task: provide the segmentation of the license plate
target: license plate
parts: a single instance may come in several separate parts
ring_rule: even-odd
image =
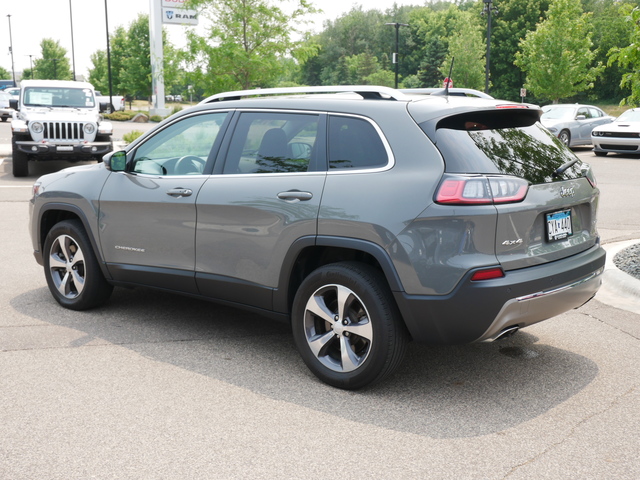
[[[547,240],[551,242],[563,239],[572,235],[571,210],[564,210],[546,214],[547,236]]]
[[[73,150],[73,146],[57,146],[57,151],[60,152],[72,152]]]

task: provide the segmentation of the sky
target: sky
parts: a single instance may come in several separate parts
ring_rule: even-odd
[[[148,14],[150,2],[159,0],[0,0],[0,65],[11,73],[11,59],[9,45],[13,45],[14,68],[17,73],[30,66],[30,61],[41,56],[40,42],[45,38],[52,38],[65,48],[72,67],[72,51],[74,52],[76,75],[88,76],[88,69],[92,66],[90,55],[96,51],[106,49],[105,1],[108,14],[109,33],[113,33],[118,26],[128,27],[137,17],[139,13]],[[323,20],[333,20],[350,11],[353,6],[362,5],[364,9],[378,9],[383,11],[392,7],[395,2],[399,5],[423,5],[425,0],[341,0],[312,0],[315,6],[322,9],[325,13],[312,17],[313,23],[308,28],[321,32]],[[165,25],[171,43],[179,47],[185,46],[184,35],[185,27],[178,25]],[[73,23],[73,49],[71,33],[71,19]]]

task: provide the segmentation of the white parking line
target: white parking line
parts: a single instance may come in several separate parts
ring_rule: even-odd
[[[32,185],[0,185],[0,188],[32,188]]]

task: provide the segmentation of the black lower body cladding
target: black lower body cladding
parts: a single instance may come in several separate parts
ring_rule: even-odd
[[[604,249],[597,245],[588,250],[574,256],[546,264],[506,272],[506,277],[484,281],[470,281],[473,272],[468,273],[453,291],[447,295],[439,296],[408,295],[402,292],[395,292],[396,300],[409,331],[415,341],[433,344],[461,344],[494,339],[505,329],[515,326],[522,328],[581,306],[593,297],[599,288],[606,257]]]

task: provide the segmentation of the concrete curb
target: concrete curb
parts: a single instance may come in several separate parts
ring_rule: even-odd
[[[602,245],[607,253],[607,258],[603,275],[603,284],[595,298],[601,302],[633,313],[640,314],[640,280],[618,269],[613,262],[615,255],[622,250],[630,246],[640,243],[640,240],[636,239]]]

